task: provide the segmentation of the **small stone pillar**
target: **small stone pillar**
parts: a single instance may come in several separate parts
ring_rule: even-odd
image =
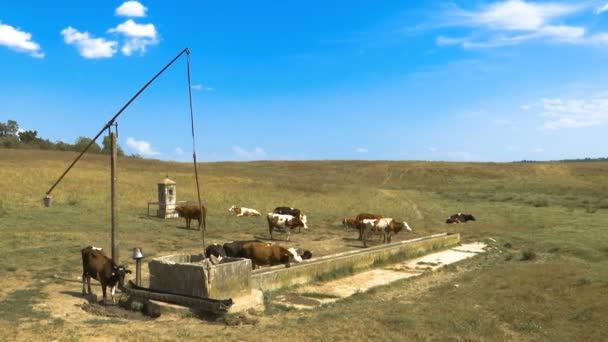
[[[156,215],[160,218],[175,218],[179,215],[175,212],[176,200],[176,183],[167,177],[158,183],[158,198],[159,208]]]

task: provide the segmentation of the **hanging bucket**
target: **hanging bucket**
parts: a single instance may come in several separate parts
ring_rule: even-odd
[[[45,207],[50,207],[51,203],[52,203],[52,199],[50,195],[45,195],[44,199],[43,197],[43,202]]]

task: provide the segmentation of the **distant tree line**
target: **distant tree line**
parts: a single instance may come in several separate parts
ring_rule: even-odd
[[[72,151],[81,152],[93,139],[82,136],[77,138],[74,144],[65,143],[61,141],[55,142],[39,137],[37,130],[20,130],[17,122],[9,119],[7,122],[0,122],[0,148],[12,148],[35,149],[49,150]],[[109,136],[105,136],[100,147],[95,141],[87,152],[102,154],[111,154],[111,144]],[[122,148],[118,145],[117,150],[118,156],[124,156],[125,154]]]
[[[544,161],[528,160],[524,160],[516,162],[517,163],[535,163],[556,162],[566,162],[564,163],[573,162],[601,162],[608,161],[608,157],[600,157],[598,158],[588,158],[572,159],[552,160]]]

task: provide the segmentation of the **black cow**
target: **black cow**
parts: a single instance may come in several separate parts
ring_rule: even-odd
[[[243,244],[250,242],[262,242],[259,240],[246,240],[242,241],[234,241],[226,243],[223,245],[223,249],[226,255],[224,256],[237,258],[242,257],[242,248]]]
[[[301,212],[300,210],[296,208],[284,207],[278,207],[274,209],[273,213],[276,214],[286,215],[290,215],[294,217],[297,217],[301,219]]]
[[[470,214],[465,214],[460,213],[449,216],[446,221],[447,224],[455,224],[463,222],[472,221],[476,221],[476,220],[474,216]]]
[[[212,255],[216,257],[217,258],[221,258],[226,256],[226,253],[222,245],[216,244],[210,244],[205,250],[205,257],[210,259],[211,255]]]

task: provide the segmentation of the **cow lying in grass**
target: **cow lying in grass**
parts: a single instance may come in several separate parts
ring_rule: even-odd
[[[203,230],[206,226],[206,209],[204,206],[200,207],[197,205],[179,205],[181,206],[176,206],[175,210],[178,214],[178,216],[186,219],[186,225],[189,230],[190,228],[190,224],[192,219],[196,219],[198,222],[198,226],[200,227],[202,222]]]
[[[124,287],[124,278],[127,273],[131,273],[132,272],[122,265],[116,265],[114,261],[107,256],[105,254],[101,248],[89,246],[81,250],[83,266],[82,283],[82,293],[86,295],[85,288],[85,281],[87,282],[88,288],[88,293],[91,294],[91,278],[98,280],[101,284],[103,296],[103,302],[105,306],[107,300],[106,291],[107,286],[111,287],[111,297],[113,302],[117,283],[119,288]]]
[[[257,210],[248,208],[241,207],[237,207],[234,205],[227,211],[235,213],[237,217],[248,216],[261,216],[261,215]]]
[[[476,221],[475,217],[472,215],[459,213],[449,216],[446,221],[447,224],[457,224],[463,222],[472,221]]]
[[[381,237],[383,242],[390,243],[392,240],[392,236],[397,233],[404,229],[412,233],[411,227],[405,222],[400,222],[391,218],[381,218],[379,219],[364,219],[359,223],[359,227],[360,235],[363,241],[364,247],[367,247],[367,241],[370,234],[374,234],[379,235],[379,241]]]

